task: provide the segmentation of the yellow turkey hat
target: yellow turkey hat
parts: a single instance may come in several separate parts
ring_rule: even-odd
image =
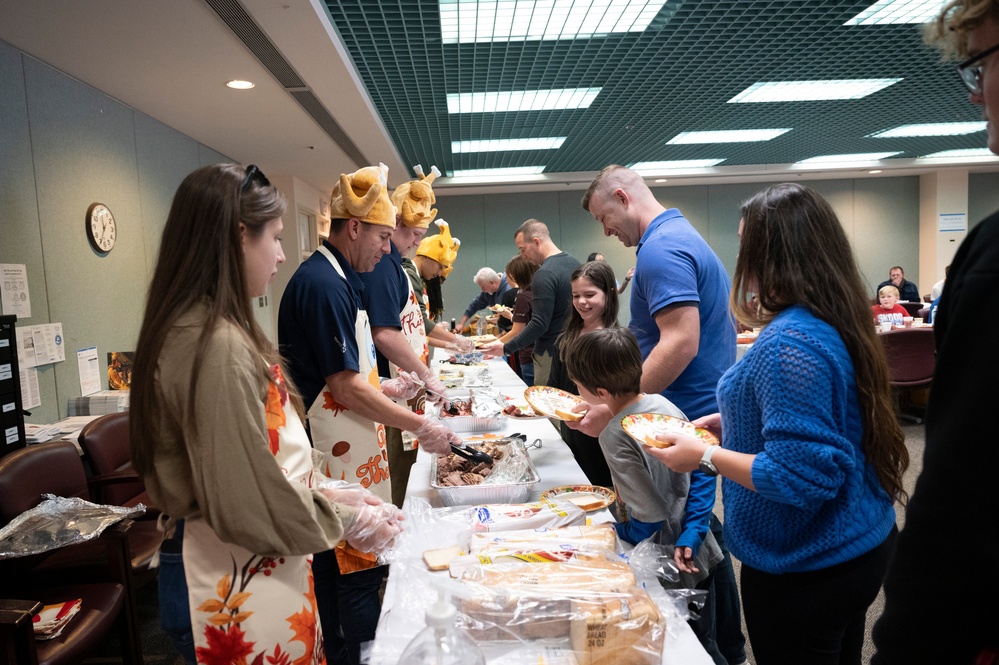
[[[388,167],[382,164],[362,168],[352,174],[341,174],[339,181],[332,187],[330,219],[346,219],[355,218],[368,223],[396,228],[396,211],[388,195],[387,182]]]
[[[396,188],[391,195],[391,200],[401,218],[402,223],[405,227],[426,229],[436,216],[438,211],[430,206],[437,202],[431,185],[441,173],[436,166],[432,166],[430,175],[424,175],[422,166],[418,164],[413,167],[418,179],[404,183]]]
[[[451,237],[448,223],[441,218],[433,223],[438,226],[440,231],[437,235],[423,237],[418,247],[416,254],[433,260],[442,265],[442,276],[446,277],[451,272],[460,244],[460,240]]]

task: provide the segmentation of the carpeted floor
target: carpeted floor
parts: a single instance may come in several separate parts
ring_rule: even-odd
[[[146,665],[180,665],[180,660],[167,637],[159,627],[156,588],[155,582],[143,587],[137,591],[142,632],[142,643]],[[911,494],[914,488],[916,478],[921,470],[925,437],[924,425],[905,425],[903,428],[911,461],[905,477],[906,490]],[[112,637],[98,648],[93,654],[84,661],[85,665],[121,664],[117,637]],[[879,596],[869,610],[863,662],[867,664],[875,651],[870,636],[871,627],[883,610],[883,594]],[[722,496],[719,489],[716,511],[720,517],[723,513]],[[904,526],[904,508],[897,509],[899,529]],[[750,664],[756,665],[751,650],[751,645],[747,644]],[[737,580],[739,575],[739,562],[735,561]]]

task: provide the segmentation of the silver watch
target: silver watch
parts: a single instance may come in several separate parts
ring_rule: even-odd
[[[711,460],[712,457],[715,452],[720,446],[713,445],[709,445],[705,451],[699,463],[699,470],[706,475],[714,477],[718,475],[718,469]]]

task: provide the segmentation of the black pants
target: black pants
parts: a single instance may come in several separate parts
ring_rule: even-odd
[[[323,631],[327,661],[330,665],[359,665],[362,645],[374,639],[381,608],[380,587],[387,574],[387,566],[382,566],[341,576],[334,550],[314,554],[313,566],[314,584],[318,611]]]
[[[894,527],[886,540],[876,548],[854,559],[826,569],[802,573],[770,574],[742,565],[741,580],[743,608],[750,640],[757,665],[860,665],[864,638],[866,611],[875,599],[881,587],[898,532]]]

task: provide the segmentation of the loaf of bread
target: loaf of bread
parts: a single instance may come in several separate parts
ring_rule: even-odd
[[[658,665],[661,661],[665,629],[664,621],[655,604],[644,590],[634,588],[596,597],[574,599],[571,604],[570,643],[579,665]]]
[[[585,524],[586,518],[585,511],[568,501],[556,500],[522,504],[488,504],[476,506],[472,512],[472,528],[474,532],[489,531],[503,531],[525,529],[545,529]]]

